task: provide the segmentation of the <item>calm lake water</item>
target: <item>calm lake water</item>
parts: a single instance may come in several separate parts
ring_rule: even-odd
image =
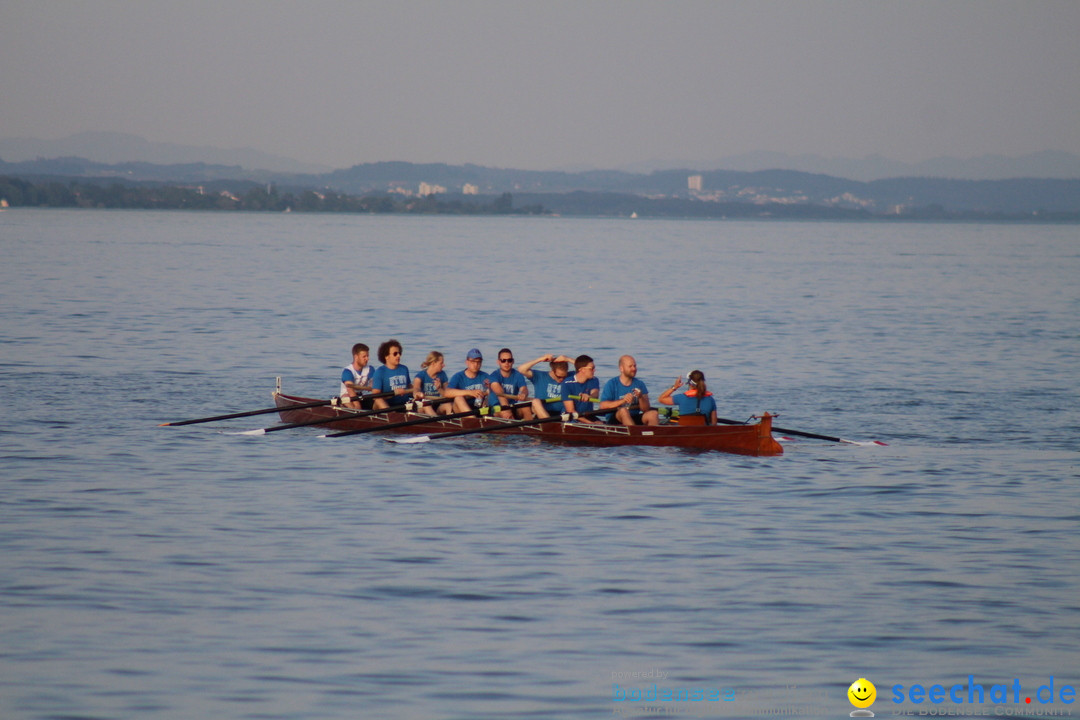
[[[0,214],[0,398],[0,718],[587,718],[679,712],[711,717],[848,716],[847,685],[863,676],[878,685],[877,715],[929,707],[891,703],[893,685],[980,683],[1080,686],[1080,226],[782,223],[17,210]],[[399,447],[372,435],[330,441],[311,428],[248,438],[229,433],[275,423],[273,416],[181,428],[157,428],[164,421],[267,407],[277,375],[289,392],[328,398],[354,341],[376,345],[390,336],[403,341],[405,364],[415,370],[431,348],[444,351],[452,373],[476,345],[490,358],[505,344],[523,361],[550,351],[595,356],[601,381],[615,374],[618,355],[631,352],[654,396],[681,371],[703,369],[725,418],[778,411],[780,426],[889,444],[874,448],[807,440],[786,443],[782,458],[751,458],[663,449],[558,447],[522,438],[469,438]],[[657,687],[717,689],[723,699],[651,704],[614,698]],[[1007,711],[1076,707],[1011,702]]]

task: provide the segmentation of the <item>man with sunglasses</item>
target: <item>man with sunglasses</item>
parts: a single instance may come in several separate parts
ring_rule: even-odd
[[[512,419],[533,420],[533,413],[530,408],[524,407],[513,410],[507,406],[528,400],[528,381],[524,375],[513,367],[514,357],[509,348],[504,348],[498,351],[498,369],[489,376],[491,382],[490,391],[489,405],[498,405],[504,408],[497,413],[497,417]]]
[[[401,363],[403,349],[399,341],[392,339],[381,344],[378,349],[378,359],[384,364],[375,370],[371,377],[371,386],[374,393],[388,392],[392,391],[395,396],[387,398],[374,398],[373,403],[375,409],[384,409],[401,407],[407,402],[412,392],[412,384],[408,368]]]
[[[478,408],[482,405],[489,392],[490,381],[487,373],[481,370],[483,359],[482,354],[479,349],[473,348],[467,353],[465,369],[452,376],[443,392],[443,397],[453,397],[454,412],[465,412],[474,408],[470,408],[470,399]]]

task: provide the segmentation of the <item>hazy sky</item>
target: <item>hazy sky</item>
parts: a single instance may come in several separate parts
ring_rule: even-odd
[[[1080,0],[738,0],[640,2],[576,0],[399,2],[234,0],[112,1],[0,0],[0,137],[58,138],[88,129],[134,133],[156,141],[257,149],[336,167],[381,160],[463,163],[538,169],[577,166],[615,167],[646,160],[684,160],[700,166],[711,160],[753,150],[859,157],[875,153],[911,163],[937,156],[1017,155],[1051,149],[1080,153]]]

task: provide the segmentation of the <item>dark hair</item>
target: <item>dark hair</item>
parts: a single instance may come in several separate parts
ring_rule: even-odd
[[[564,372],[568,372],[568,363],[565,361],[552,361],[549,365],[552,371],[561,370]]]
[[[365,351],[369,351],[369,347],[363,343],[356,343],[352,348],[352,356],[354,356],[360,352]]]
[[[574,362],[575,370],[579,370],[589,364],[594,362],[590,356],[584,354],[577,357]]]
[[[694,370],[688,374],[688,381],[696,390],[697,406],[699,413],[702,399],[705,395],[707,390],[706,386],[705,377],[702,371],[698,370]]]
[[[386,359],[388,356],[391,349],[396,347],[400,350],[403,350],[402,345],[395,339],[391,339],[384,342],[379,346],[378,353],[378,357],[379,361],[385,364]]]
[[[512,351],[508,348],[503,348],[498,351],[498,352],[496,356],[497,358],[503,354],[503,353],[507,353],[511,355],[512,356],[513,355]]]

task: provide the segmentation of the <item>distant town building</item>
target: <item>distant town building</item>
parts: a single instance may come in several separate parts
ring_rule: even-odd
[[[463,185],[462,192],[465,195],[479,195],[479,187],[476,185],[467,183]]]
[[[442,186],[434,184],[430,184],[422,181],[419,186],[419,195],[423,196],[446,193],[446,188]]]
[[[699,174],[697,175],[692,175],[688,176],[688,190],[701,192],[703,188],[703,176]]]

